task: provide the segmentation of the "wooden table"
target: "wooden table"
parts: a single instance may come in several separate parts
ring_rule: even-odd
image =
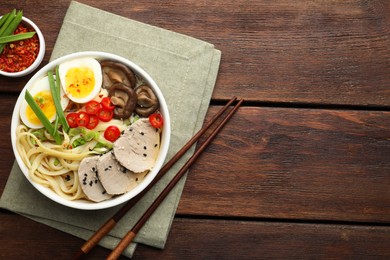
[[[325,258],[365,259],[370,258],[390,258],[390,1],[333,1],[247,0],[165,1],[152,0],[128,1],[113,0],[109,1],[79,0],[83,3],[129,18],[208,41],[223,52],[218,78],[208,113],[208,119],[233,95],[246,99],[243,106],[192,168],[188,177],[165,249],[160,250],[141,245],[136,250],[134,259],[184,259]],[[84,241],[80,239],[4,210],[0,210],[0,259],[69,259]],[[29,1],[7,1],[0,6],[1,14],[13,8],[23,9],[25,16],[35,21],[45,33],[47,46],[43,66],[48,61],[70,1],[33,0]],[[9,130],[12,110],[19,92],[30,77],[14,79],[0,77],[1,132],[0,139],[0,194],[3,190],[14,159],[11,147]],[[98,247],[89,256],[90,260],[107,256],[108,250]]]

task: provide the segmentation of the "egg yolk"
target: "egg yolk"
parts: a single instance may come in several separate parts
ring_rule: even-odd
[[[78,98],[83,98],[87,96],[93,91],[95,83],[95,79],[93,71],[89,68],[84,67],[80,68],[72,68],[68,70],[65,77],[66,84],[66,92],[70,94],[72,96]]]
[[[37,93],[34,97],[34,99],[41,109],[46,116],[49,120],[55,116],[56,112],[56,111],[53,99],[50,91],[44,91]],[[27,106],[26,112],[26,116],[29,121],[34,124],[40,124],[41,122],[37,117],[33,111],[30,106]]]

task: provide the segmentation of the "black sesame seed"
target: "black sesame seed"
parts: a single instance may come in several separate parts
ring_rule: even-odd
[[[147,154],[144,153],[143,156],[146,157],[147,157]]]
[[[90,181],[89,184],[91,187],[93,185],[93,181]]]
[[[147,148],[146,146],[143,147],[145,151]]]
[[[104,169],[104,171],[108,171],[110,169],[108,167]]]
[[[97,178],[96,180],[95,178],[95,184],[99,183],[98,182]]]
[[[87,177],[88,176],[87,173],[84,173],[84,176]]]
[[[138,178],[136,178],[136,181],[138,181]]]
[[[106,194],[106,193],[105,189],[103,192],[102,190],[102,194]]]
[[[141,135],[144,135],[144,132],[140,132]]]
[[[154,147],[157,147],[158,145],[159,144],[155,144]]]

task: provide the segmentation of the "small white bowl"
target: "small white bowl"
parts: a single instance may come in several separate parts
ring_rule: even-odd
[[[43,67],[29,80],[21,92],[14,107],[11,123],[11,141],[14,154],[17,162],[24,175],[35,188],[44,195],[56,202],[68,207],[85,210],[93,210],[109,208],[125,202],[137,195],[149,185],[158,173],[164,162],[169,148],[171,131],[169,111],[166,102],[160,89],[154,80],[140,67],[134,63],[120,56],[103,52],[85,51],[87,52],[80,52],[67,55],[54,60]],[[53,70],[58,65],[64,62],[78,58],[83,58],[90,57],[100,60],[104,59],[118,61],[126,65],[133,70],[133,72],[139,76],[153,89],[160,103],[160,112],[164,119],[161,138],[160,149],[154,167],[145,177],[141,183],[137,185],[134,189],[126,193],[101,202],[94,202],[83,200],[75,200],[71,201],[63,198],[52,190],[37,183],[30,179],[28,169],[24,163],[16,147],[16,128],[21,122],[19,113],[21,105],[25,96],[26,89],[30,89],[37,80],[46,76],[49,70]]]
[[[36,24],[29,19],[25,17],[22,17],[22,23],[23,23],[28,27],[29,27],[33,28],[36,33],[37,33],[39,41],[39,52],[36,58],[36,59],[29,67],[22,71],[16,72],[5,72],[0,70],[0,75],[6,76],[9,77],[21,77],[29,74],[33,72],[41,63],[44,57],[45,53],[45,42],[44,37],[41,31]]]

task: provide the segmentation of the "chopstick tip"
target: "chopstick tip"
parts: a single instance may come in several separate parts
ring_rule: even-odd
[[[76,253],[73,258],[75,260],[82,259],[83,256],[85,256],[85,252],[80,249],[76,252]]]

